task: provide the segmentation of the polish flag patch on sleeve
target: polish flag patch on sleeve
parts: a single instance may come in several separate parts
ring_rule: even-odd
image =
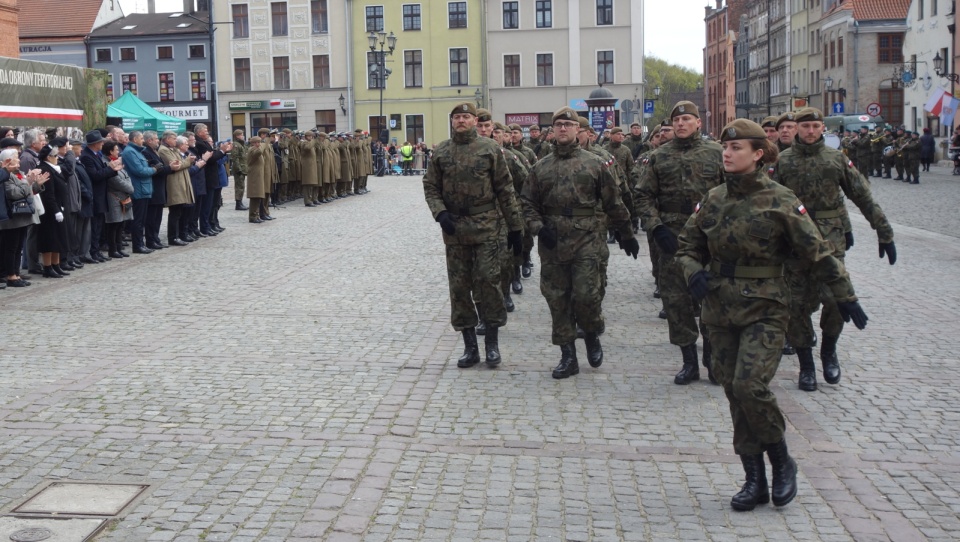
[[[848,168],[854,168],[854,165],[852,161],[850,160],[849,159],[847,164]]]
[[[802,204],[800,204],[796,209],[799,214],[803,215],[807,213],[807,211],[804,205]]]

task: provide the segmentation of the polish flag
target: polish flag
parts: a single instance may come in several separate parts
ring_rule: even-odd
[[[936,88],[924,106],[924,109],[933,115],[938,116],[940,115],[943,100],[945,96],[950,96],[941,88]]]

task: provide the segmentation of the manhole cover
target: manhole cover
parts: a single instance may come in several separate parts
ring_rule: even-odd
[[[47,518],[29,518],[9,516],[1,516],[0,521],[0,541],[23,542],[83,542],[88,541],[106,525],[107,518],[65,518],[61,519]]]
[[[116,516],[119,512],[149,486],[141,485],[87,483],[57,482],[48,486],[16,508],[13,512],[27,514]]]
[[[53,534],[52,530],[37,527],[39,528],[30,528],[22,529],[10,534],[9,539],[14,542],[38,542],[49,539]]]

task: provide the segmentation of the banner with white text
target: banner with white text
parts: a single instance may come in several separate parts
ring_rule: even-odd
[[[83,107],[86,91],[83,69],[73,66],[0,57],[0,125],[19,126],[81,127],[83,120]]]

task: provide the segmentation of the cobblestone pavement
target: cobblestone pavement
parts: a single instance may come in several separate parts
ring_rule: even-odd
[[[61,281],[34,280],[34,287],[0,291],[0,312],[6,322],[0,368],[0,512],[9,512],[49,480],[146,483],[149,491],[97,538],[104,541],[485,540],[960,540],[960,397],[956,367],[960,336],[952,329],[960,320],[958,181],[943,167],[914,186],[876,178],[873,190],[895,226],[900,261],[893,267],[877,258],[876,237],[860,215],[852,213],[857,242],[847,261],[871,324],[862,332],[852,329],[841,338],[842,383],[807,394],[796,389],[796,358],[785,358],[773,386],[788,420],[788,442],[800,465],[798,499],[781,510],[767,504],[750,513],[734,513],[727,503],[741,482],[741,466],[732,451],[728,408],[720,389],[703,382],[681,388],[671,383],[681,359],[656,311],[648,260],[611,257],[604,365],[562,382],[549,377],[560,353],[549,342],[549,313],[537,285],[538,266],[501,335],[503,366],[457,370],[461,341],[451,327],[441,234],[425,206],[419,178],[371,178],[372,193],[309,209],[295,203],[274,212],[279,221],[248,225],[245,213],[223,209],[225,234],[183,247],[86,268]]]

